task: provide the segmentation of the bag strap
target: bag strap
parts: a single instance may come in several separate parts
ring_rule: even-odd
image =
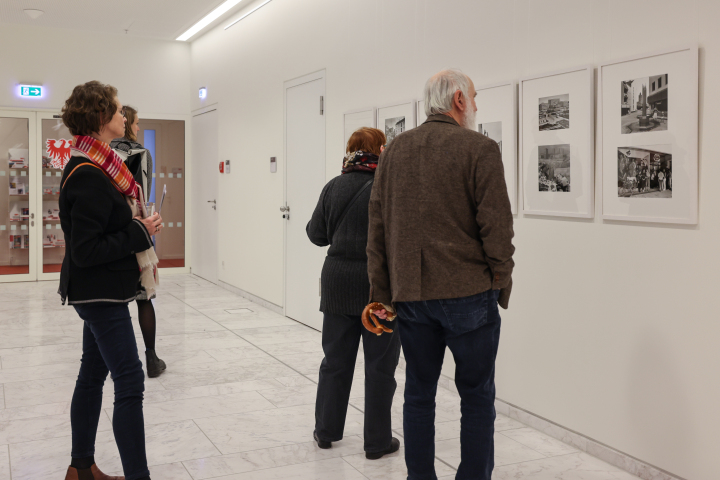
[[[375,181],[373,177],[364,184],[350,201],[343,212],[336,226],[335,231],[333,235],[333,242],[334,244],[334,239],[336,235],[347,215],[349,211],[352,206],[357,200],[362,193]]]
[[[82,163],[76,166],[67,176],[61,186],[61,190],[63,188],[73,173],[79,168],[87,165],[92,166],[100,170],[104,175],[110,179],[113,185],[120,193],[124,195],[122,191],[103,169],[94,163],[86,162],[87,163]]]

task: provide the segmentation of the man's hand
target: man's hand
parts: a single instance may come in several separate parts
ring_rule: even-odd
[[[387,311],[384,309],[380,309],[382,310],[375,310],[371,312],[373,314],[380,319],[385,320],[387,319]]]

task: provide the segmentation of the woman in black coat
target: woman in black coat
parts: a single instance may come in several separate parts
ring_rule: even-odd
[[[331,443],[342,439],[359,343],[362,336],[365,360],[365,412],[364,447],[367,459],[376,459],[399,450],[399,441],[391,435],[391,411],[393,396],[397,385],[394,376],[400,353],[400,344],[396,321],[394,333],[377,336],[362,327],[360,315],[369,299],[370,287],[367,270],[368,207],[375,169],[386,138],[382,131],[371,128],[361,128],[349,138],[342,174],[325,185],[307,229],[308,238],[318,246],[330,246],[321,275],[321,310],[324,314],[322,344],[325,357],[321,362],[316,404],[316,423],[314,438],[320,448],[331,448]]]
[[[136,300],[138,311],[138,321],[146,349],[146,367],[148,378],[156,378],[166,370],[166,363],[158,357],[155,350],[156,322],[155,310],[152,301],[157,295],[148,295],[147,291],[140,286],[140,292]],[[143,146],[137,142],[137,135],[140,129],[139,124],[139,118],[137,110],[126,105],[124,109],[126,121],[123,137],[113,140],[110,144],[111,148],[127,153],[133,150],[145,150]],[[149,198],[153,169],[151,152],[146,151],[147,164],[145,171],[132,172],[143,190],[145,198]]]
[[[127,168],[109,146],[110,141],[124,133],[125,118],[114,87],[96,82],[90,82],[76,87],[63,108],[63,122],[74,136],[72,156],[63,173],[59,202],[61,226],[66,238],[66,253],[61,272],[59,292],[63,301],[73,306],[84,323],[82,361],[71,404],[72,460],[65,480],[108,480],[113,479],[150,480],[146,457],[142,404],[144,387],[144,376],[127,304],[137,298],[141,264],[137,260],[147,258],[152,247],[151,235],[160,233],[162,219],[158,214],[143,219],[143,197]],[[113,430],[126,477],[110,477],[102,473],[94,463],[95,437],[101,412],[103,387],[108,373],[112,374],[115,392]]]

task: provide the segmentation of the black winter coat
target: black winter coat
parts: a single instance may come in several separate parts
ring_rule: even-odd
[[[67,298],[68,304],[101,303],[125,303],[134,300],[137,294],[140,271],[135,254],[153,247],[151,238],[143,224],[132,217],[132,211],[125,198],[113,185],[109,178],[99,169],[91,166],[82,166],[75,171],[65,184],[66,179],[76,166],[91,161],[83,157],[72,157],[65,168],[61,183],[62,187],[59,199],[60,219],[66,242],[66,252],[61,272],[59,293],[64,304]]]
[[[330,245],[321,275],[321,312],[328,313],[359,316],[368,302],[370,289],[367,266],[368,207],[372,186],[367,187],[350,208],[339,230],[337,230],[339,220],[351,200],[366,182],[374,178],[374,172],[353,171],[334,178],[323,189],[319,201],[306,230],[310,241],[319,246]]]

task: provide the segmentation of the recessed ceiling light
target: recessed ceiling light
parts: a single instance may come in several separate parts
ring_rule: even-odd
[[[44,14],[44,11],[36,9],[24,9],[24,13],[28,15],[30,18],[34,20]]]
[[[211,23],[242,1],[243,0],[228,0],[203,18],[180,36],[175,40],[182,41],[186,41],[197,33]]]
[[[234,21],[224,28],[224,30],[226,30],[242,20],[253,13],[258,10],[272,1],[273,0],[267,0],[255,8],[238,19]]]

